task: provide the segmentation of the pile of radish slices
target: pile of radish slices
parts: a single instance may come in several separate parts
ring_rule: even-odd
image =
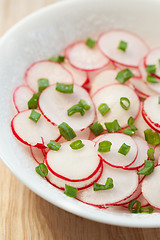
[[[103,33],[95,40],[90,38],[72,44],[64,49],[64,55],[33,63],[26,71],[24,78],[25,83],[14,90],[13,100],[17,113],[11,121],[11,128],[16,138],[27,146],[37,164],[36,172],[54,186],[62,190],[67,196],[75,198],[81,202],[101,208],[107,208],[111,206],[121,206],[127,208],[133,213],[151,213],[153,208],[160,209],[160,90],[160,48],[150,50],[144,41],[134,34],[126,31],[118,30],[113,30]]]

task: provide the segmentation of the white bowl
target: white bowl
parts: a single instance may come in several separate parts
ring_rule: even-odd
[[[160,213],[146,214],[132,214],[125,212],[110,210],[102,210],[79,202],[64,195],[62,192],[55,188],[35,173],[35,164],[31,157],[25,149],[28,148],[21,145],[14,137],[11,131],[10,122],[13,116],[12,105],[12,94],[15,87],[23,83],[24,72],[29,65],[35,61],[48,58],[59,53],[67,45],[74,41],[96,35],[105,30],[116,28],[127,29],[138,34],[148,42],[152,46],[156,46],[160,45],[160,32],[157,26],[160,21],[159,8],[160,10],[160,1],[154,0],[136,0],[132,1],[122,0],[74,0],[70,1],[63,1],[40,10],[26,18],[12,28],[0,41],[0,84],[1,88],[0,97],[0,154],[3,161],[12,172],[28,187],[37,194],[53,204],[70,212],[89,219],[100,222],[123,226],[138,227],[160,227]]]

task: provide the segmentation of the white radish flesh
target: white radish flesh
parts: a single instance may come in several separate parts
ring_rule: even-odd
[[[150,65],[156,65],[156,70],[155,75],[160,78],[160,70],[159,66],[160,52],[160,48],[155,48],[157,49],[152,49],[148,54],[145,59],[145,66]]]
[[[33,90],[31,90],[28,86],[22,85],[18,87],[17,87],[14,92],[13,95],[13,100],[15,107],[18,113],[19,112],[29,109],[28,108],[28,102],[32,97],[34,93]]]
[[[106,134],[101,137],[96,143],[96,148],[98,151],[99,144],[100,142],[105,141],[109,141],[112,143],[110,152],[98,152],[99,154],[106,163],[114,167],[118,167],[123,168],[132,164],[136,159],[138,153],[138,149],[136,144],[134,140],[129,136],[124,134],[118,133],[109,133],[111,134]],[[126,156],[118,152],[123,143],[124,143],[129,146],[130,146],[130,149]]]
[[[49,140],[56,140],[59,138],[60,134],[57,126],[54,126],[50,123],[41,115],[41,116],[37,123],[36,123],[30,119],[29,120],[30,113],[31,115],[32,110],[27,110],[17,114],[13,119],[11,123],[11,126],[13,133],[18,140],[27,145],[41,148],[48,145],[47,144],[51,141]],[[40,113],[40,111],[36,109],[36,112]]]
[[[135,87],[135,91],[136,91],[138,95],[146,97],[157,95],[155,91],[154,91],[150,88],[149,87],[145,81],[139,79],[133,78],[131,80],[130,78],[130,83]]]
[[[108,190],[95,191],[93,190],[93,186],[84,190],[78,192],[77,198],[81,201],[85,203],[98,206],[102,206],[114,204],[132,195],[135,190],[137,189],[138,185],[138,176],[136,171],[129,171],[121,169],[115,168],[113,168],[104,163],[103,166],[103,172],[99,180],[98,181],[99,184],[105,184],[108,177],[113,179],[113,182],[114,186],[112,189]]]
[[[74,85],[74,89],[72,94],[65,94],[58,91],[56,91],[56,85],[52,85],[44,90],[41,94],[39,98],[39,107],[43,115],[51,122],[58,125],[62,123],[63,122],[65,122],[76,131],[79,131],[86,128],[90,125],[91,125],[94,120],[95,116],[95,111],[94,106],[91,99],[89,95],[85,89],[77,85]],[[80,113],[76,113],[71,116],[68,116],[67,111],[69,108],[78,103],[81,99],[85,100],[87,104],[91,107],[90,110],[86,111],[84,116],[81,116]]]
[[[138,79],[141,78],[141,74],[140,71],[138,67],[136,68],[131,68],[130,66],[129,70],[133,73],[135,78],[137,79],[138,77]],[[126,66],[116,63],[115,64],[115,65],[118,71],[119,68],[119,71],[122,70],[126,69]]]
[[[158,163],[159,165],[160,151],[160,145],[157,145],[154,150],[154,158],[155,158],[154,163],[155,167]]]
[[[97,116],[99,122],[104,125],[105,122],[111,122],[115,120],[117,120],[120,126],[123,128],[127,126],[128,119],[132,116],[135,120],[139,112],[140,108],[140,103],[138,98],[135,92],[130,88],[124,85],[118,84],[112,84],[114,85],[107,86],[101,89],[95,93],[92,98],[96,108]],[[110,111],[104,116],[102,116],[98,109],[101,103],[105,103],[110,107]],[[127,111],[122,108],[120,104],[120,99],[121,97],[125,97],[129,99],[130,103],[130,107]]]
[[[43,163],[45,155],[44,157],[44,155],[43,150],[39,149],[35,147],[30,147],[30,150],[32,155],[34,159],[38,164]]]
[[[109,59],[104,56],[98,48],[96,45],[94,48],[92,48],[88,47],[85,43],[85,41],[80,41],[71,45],[65,49],[65,55],[66,57],[73,66],[79,69],[87,71],[96,70],[100,69],[108,65],[110,61],[109,60]]]
[[[58,63],[51,61],[38,61],[40,62],[36,62],[30,66],[27,70],[25,74],[25,80],[28,85],[33,91],[38,92],[38,79],[42,79],[44,78],[49,80],[49,83],[50,85],[55,83],[58,82],[70,84],[74,83],[73,82],[73,78],[70,72],[63,67],[63,66]]]

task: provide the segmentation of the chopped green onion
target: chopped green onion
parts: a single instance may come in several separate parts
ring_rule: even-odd
[[[41,114],[37,112],[33,109],[29,117],[29,119],[30,119],[36,123],[37,123],[41,116]]]
[[[156,65],[147,65],[146,69],[147,73],[151,74],[149,73],[155,73],[156,71]]]
[[[73,142],[70,144],[70,146],[72,149],[77,150],[83,148],[85,146],[81,140],[77,140]]]
[[[141,202],[135,199],[134,199],[129,203],[128,208],[128,210],[132,213],[140,213],[141,206]]]
[[[134,121],[133,117],[130,117],[128,120],[128,126],[129,126],[131,130],[135,131],[138,130],[134,125],[133,126]]]
[[[154,170],[154,162],[151,160],[145,160],[144,166],[141,170],[136,173],[139,175],[150,175]]]
[[[95,136],[97,136],[103,132],[104,130],[103,126],[97,121],[98,122],[96,122],[89,127],[91,131],[92,131]]]
[[[100,184],[96,183],[93,184],[94,191],[104,190],[108,190],[113,188],[114,187],[113,183],[113,179],[108,177],[106,181],[105,185]]]
[[[149,214],[153,212],[154,210],[154,208],[152,206],[148,205],[149,206],[141,207],[140,212],[141,213],[145,213]]]
[[[38,174],[42,177],[46,177],[48,173],[48,169],[46,165],[42,163],[40,163],[35,169]]]
[[[75,85],[71,84],[66,84],[58,83],[57,81],[56,86],[56,90],[62,93],[69,94],[73,93],[73,86]]]
[[[75,137],[76,137],[76,135],[74,131],[67,123],[64,122],[62,123],[58,126],[60,133],[65,139],[69,141]]]
[[[118,48],[119,49],[125,52],[127,47],[127,42],[121,40],[119,43]]]
[[[70,197],[74,198],[78,197],[77,196],[78,189],[69,185],[65,184],[65,189],[64,194]]]
[[[120,125],[119,125],[117,120],[112,121],[114,122],[106,122],[104,123],[106,128],[109,133],[110,133],[113,132],[111,133],[116,132],[121,129]]]
[[[140,98],[140,101],[143,102],[147,99],[145,98]]]
[[[125,156],[127,155],[130,150],[131,146],[127,145],[128,144],[123,143],[119,149],[118,152],[119,153]]]
[[[134,132],[133,130],[129,128],[125,128],[123,132],[123,133],[127,135],[132,136],[135,134],[135,130]]]
[[[158,104],[160,104],[160,95],[158,98]]]
[[[86,42],[86,45],[91,48],[95,48],[94,47],[96,43],[96,41],[90,38],[88,38]]]
[[[86,109],[86,111],[90,109],[90,106],[87,104],[85,100],[81,99],[78,104],[80,105],[78,106],[81,106],[85,111]]]
[[[148,148],[147,154],[149,159],[154,161],[155,160],[154,155],[154,150],[155,149],[151,148],[149,150]]]
[[[65,58],[64,56],[59,56],[56,58],[57,57],[52,57],[47,60],[53,61],[59,63],[60,63],[64,62]]]
[[[148,75],[147,78],[147,82],[154,83],[158,83],[158,81],[157,81],[155,76]]]
[[[116,80],[122,83],[124,83],[132,77],[135,75],[128,69],[125,69],[119,72],[118,73],[116,77]]]
[[[105,103],[104,103],[100,104],[100,106],[98,108],[99,111],[102,115],[103,116],[107,114],[110,110],[109,106]]]
[[[144,131],[145,139],[149,144],[154,145],[159,145],[160,143],[160,134],[159,136],[158,132],[153,132],[152,129],[147,129]]]
[[[130,100],[129,99],[125,97],[121,97],[120,99],[120,103],[121,107],[125,110],[128,110],[130,106]],[[124,104],[125,101],[127,104]]]
[[[109,141],[103,141],[99,143],[98,152],[110,152],[111,147],[112,143]]]
[[[51,141],[47,144],[48,148],[52,149],[50,150],[58,151],[60,149],[61,145],[57,142],[53,140],[49,140]]]
[[[49,80],[47,79],[39,79],[38,82],[39,89],[39,93],[40,93],[46,88],[49,86]]]
[[[82,107],[80,106],[78,105],[80,104],[77,104],[73,106],[67,110],[68,116],[72,116],[74,114],[78,112],[81,114],[82,117],[85,113]]]
[[[40,93],[36,93],[38,94],[33,94],[32,98],[28,101],[28,108],[31,109],[36,109],[38,106],[38,100]]]

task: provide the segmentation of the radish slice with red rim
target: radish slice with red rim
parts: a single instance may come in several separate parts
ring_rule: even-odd
[[[96,148],[98,151],[99,144],[100,142],[105,141],[109,141],[112,143],[110,152],[98,152],[99,154],[106,163],[113,167],[120,168],[124,168],[131,165],[136,160],[138,152],[138,150],[137,146],[135,142],[130,136],[120,133],[109,133],[111,134],[106,134],[101,137],[96,143]],[[120,148],[124,143],[129,146],[130,146],[130,149],[126,156],[118,152]]]
[[[147,65],[155,65],[156,67],[156,72],[153,74],[157,77],[160,78],[160,68],[159,64],[160,54],[160,48],[155,48],[157,49],[152,49],[147,55],[144,60],[144,64],[146,68]]]
[[[109,31],[101,34],[99,37],[98,43],[99,47],[106,56],[111,60],[122,65],[128,66],[131,67],[138,67],[138,65],[141,59],[148,53],[149,49],[147,45],[136,35],[127,31],[121,30],[111,30]],[[122,52],[124,51],[118,49],[118,48],[120,41],[124,41],[127,42],[127,48],[125,52]]]
[[[74,89],[72,94],[66,94],[56,91],[56,85],[52,85],[52,86],[47,87],[41,94],[39,98],[39,106],[40,110],[45,117],[51,122],[54,124],[58,125],[62,123],[63,122],[65,122],[76,131],[78,131],[82,130],[86,128],[93,123],[95,116],[95,111],[94,106],[91,99],[89,95],[85,89],[77,85],[74,85]],[[88,105],[90,106],[90,110],[86,111],[84,116],[81,116],[80,113],[75,113],[74,115],[70,116],[67,115],[67,110],[74,105],[78,103],[81,99],[85,100]],[[50,104],[53,103],[55,104]]]
[[[88,47],[85,42],[86,41],[80,41],[73,44],[72,44],[65,49],[65,56],[74,67],[80,69],[80,70],[91,71],[100,69],[108,65],[110,61],[109,60],[108,58],[103,55],[97,46],[96,46],[93,48]]]
[[[138,176],[136,171],[135,170],[129,171],[117,168],[110,167],[110,166],[104,163],[103,166],[103,172],[99,180],[98,181],[99,184],[105,184],[106,181],[108,177],[112,178],[113,180],[114,187],[112,189],[108,190],[95,191],[93,190],[93,186],[86,189],[78,192],[77,197],[77,199],[81,201],[90,205],[102,206],[105,207],[105,205],[111,205],[115,204],[132,195],[137,188],[138,186]]]
[[[38,164],[43,163],[45,157],[44,153],[42,149],[39,149],[35,147],[30,147],[30,150],[32,155],[34,159]]]
[[[53,84],[57,82],[71,84],[73,83],[73,78],[70,72],[64,68],[61,64],[51,61],[40,61],[32,64],[26,71],[25,76],[25,80],[27,84],[33,91],[38,92],[38,79],[42,79],[44,78],[49,80],[49,85]]]
[[[14,92],[13,95],[13,100],[15,107],[18,113],[19,112],[29,109],[28,108],[28,102],[32,97],[34,93],[32,89],[31,90],[28,86],[22,85],[18,87],[17,87]]]
[[[96,108],[97,117],[99,122],[104,125],[105,122],[111,122],[115,120],[117,120],[119,124],[122,128],[126,127],[128,124],[128,120],[131,115],[134,119],[138,116],[140,109],[140,102],[136,94],[132,89],[127,86],[120,84],[113,84],[108,86],[104,87],[96,92],[93,96],[92,98]],[[98,109],[101,103],[105,103],[110,107],[110,111],[104,116],[102,116]],[[123,97],[128,98],[130,102],[130,106],[128,110],[123,109],[120,104],[120,99]]]
[[[57,140],[60,136],[60,134],[57,126],[54,126],[50,123],[41,115],[41,116],[37,123],[28,118],[31,114],[32,110],[26,110],[24,111],[19,113],[12,119],[11,126],[13,133],[18,140],[27,145],[40,148],[44,148],[49,143],[51,139],[53,140]],[[40,113],[40,111],[36,109],[36,112]]]

